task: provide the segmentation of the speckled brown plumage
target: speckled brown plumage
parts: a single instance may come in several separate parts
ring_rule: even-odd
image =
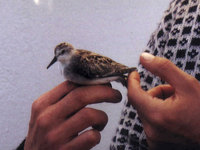
[[[107,57],[91,52],[90,51],[77,49],[77,55],[73,56],[71,62],[72,60],[72,65],[77,66],[73,68],[74,73],[82,74],[84,77],[89,78],[102,78],[112,76],[121,76],[124,74],[129,73],[137,68],[130,68],[126,66],[116,62],[113,60]]]
[[[51,63],[49,64],[47,68],[48,68],[54,63],[58,60],[59,61],[60,61],[63,67],[63,73],[66,79],[67,79],[73,82],[81,84],[100,84],[107,83],[113,81],[117,81],[121,82],[125,87],[126,85],[127,74],[137,69],[135,67],[131,68],[128,67],[119,63],[118,63],[110,58],[101,55],[87,50],[79,49],[75,49],[71,44],[67,43],[62,43],[58,45],[57,45],[55,49],[55,56]]]

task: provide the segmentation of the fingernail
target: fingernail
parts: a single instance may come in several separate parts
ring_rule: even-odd
[[[153,59],[156,57],[151,54],[146,52],[143,52],[141,55],[141,56],[144,60],[149,62],[153,60]]]

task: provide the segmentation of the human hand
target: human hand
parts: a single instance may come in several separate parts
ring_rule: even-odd
[[[141,64],[148,70],[154,74],[162,78],[162,80],[167,81],[168,85],[161,85],[154,88],[146,92],[140,88],[140,78],[138,73],[134,72],[130,74],[128,82],[128,94],[129,100],[133,106],[137,109],[139,115],[142,121],[147,138],[148,143],[151,149],[156,149],[163,144],[168,145],[169,143],[180,144],[188,144],[192,142],[200,144],[200,83],[193,77],[184,72],[175,66],[173,63],[166,59],[158,57],[145,53],[143,53],[140,58]]]
[[[88,104],[104,102],[108,102],[115,103],[121,101],[121,94],[117,91],[108,86],[104,85],[88,86],[79,86],[74,84],[70,82],[64,82],[50,91],[41,96],[33,103],[32,108],[31,117],[29,125],[29,131],[27,136],[24,150],[88,150],[100,142],[100,132],[105,126],[107,122],[108,118],[106,114],[102,111],[90,108],[85,108]],[[85,131],[82,131],[87,128],[92,126],[92,128]]]

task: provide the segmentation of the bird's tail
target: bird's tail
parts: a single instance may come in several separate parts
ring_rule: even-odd
[[[119,81],[123,86],[127,88],[128,86],[128,79],[127,81],[128,77],[129,76],[124,75],[123,77],[119,79]]]
[[[124,74],[119,76],[122,77],[117,80],[117,81],[121,83],[121,84],[127,88],[128,84],[128,80],[127,82],[128,78],[128,74],[132,72],[133,71],[137,71],[137,68],[135,67],[131,67],[133,68],[127,68],[120,70],[120,74]]]
[[[120,79],[118,79],[118,83],[119,81],[123,86],[127,88],[128,86],[128,75],[123,75],[123,77],[122,75]]]
[[[125,86],[127,89],[128,83],[128,75],[123,75],[119,82],[121,82],[123,86]],[[137,68],[135,67],[130,67],[132,68],[128,68],[121,71],[124,71],[125,74],[128,74],[132,72],[133,71],[137,71]]]
[[[133,71],[137,71],[137,68],[136,67],[132,67],[130,68],[126,68],[121,70],[120,73],[123,74],[131,73]]]

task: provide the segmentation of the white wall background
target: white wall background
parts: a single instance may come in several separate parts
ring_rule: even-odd
[[[24,137],[27,132],[31,106],[32,102],[41,94],[49,90],[64,80],[61,76],[58,67],[54,66],[50,69],[46,71],[46,67],[52,58],[55,45],[63,41],[71,42],[76,47],[91,50],[103,54],[129,66],[137,66],[139,56],[148,41],[150,35],[156,28],[163,13],[162,13],[168,6],[169,0],[0,0],[0,63],[1,67],[0,72],[0,150],[10,150],[16,147]],[[108,125],[102,133],[102,142],[92,150],[99,150],[108,149],[111,138],[115,131],[123,101],[119,104],[101,104],[93,106],[107,112],[109,119]],[[126,90],[117,84],[114,84],[114,87],[119,88],[125,96]]]

